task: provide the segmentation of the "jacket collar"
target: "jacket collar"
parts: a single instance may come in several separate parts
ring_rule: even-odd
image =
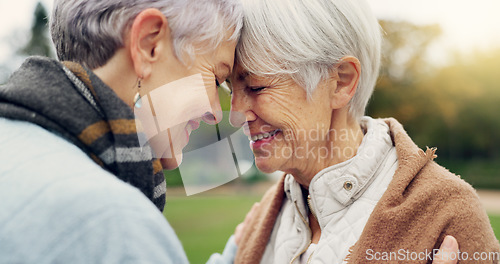
[[[369,117],[363,117],[360,124],[365,133],[364,137],[356,155],[352,158],[346,161],[324,169],[315,175],[311,181],[309,189],[311,196],[311,202],[313,207],[317,208],[316,214],[329,214],[337,212],[348,206],[360,197],[374,179],[393,145],[389,130],[389,126],[384,122],[380,120],[375,120]],[[301,213],[305,215],[305,204],[302,198],[302,191],[299,184],[295,180],[292,175],[287,175],[284,188],[287,198],[298,203]],[[325,199],[329,201],[327,205],[318,205]]]

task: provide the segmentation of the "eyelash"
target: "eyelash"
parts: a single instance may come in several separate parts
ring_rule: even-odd
[[[248,89],[252,92],[258,92],[263,90],[267,87],[248,87]]]

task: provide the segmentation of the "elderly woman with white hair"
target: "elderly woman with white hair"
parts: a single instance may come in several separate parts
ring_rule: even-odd
[[[187,263],[187,258],[177,237],[160,211],[164,210],[166,189],[162,166],[168,170],[177,167],[182,158],[181,150],[187,143],[190,132],[198,127],[201,120],[214,125],[221,117],[217,85],[229,76],[234,62],[234,52],[242,24],[242,10],[238,0],[55,0],[51,22],[51,33],[60,61],[39,57],[28,58],[25,62],[0,89],[0,224],[0,263]],[[138,125],[134,119],[152,100],[156,108],[150,107],[150,118],[168,115],[173,126],[163,126],[159,140],[146,124]],[[204,113],[190,107],[198,105],[200,95],[205,100]],[[141,142],[138,134],[147,136],[151,145]],[[166,101],[172,97],[183,99]],[[235,251],[234,245],[228,255]]]
[[[475,252],[483,253],[481,263],[497,263],[500,249],[485,212],[471,186],[434,162],[435,149],[420,150],[410,139],[400,123],[393,119],[372,119],[363,115],[377,80],[380,62],[381,38],[379,24],[364,0],[244,0],[244,26],[236,52],[236,64],[231,78],[232,92],[232,111],[242,113],[232,115],[231,123],[246,128],[257,167],[264,172],[284,171],[286,175],[267,192],[245,229],[235,263],[365,263],[375,261],[394,262],[429,263],[438,255],[436,250],[447,237],[444,247],[456,237],[460,246],[460,263],[477,263],[479,255]]]

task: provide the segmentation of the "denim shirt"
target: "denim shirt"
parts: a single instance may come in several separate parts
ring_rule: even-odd
[[[0,263],[167,263],[180,264],[188,262],[182,246],[174,231],[164,217],[148,199],[136,188],[120,180],[97,165],[79,149],[65,140],[33,124],[0,118]],[[208,262],[212,264],[232,263],[237,248],[231,238],[223,255],[214,254]]]

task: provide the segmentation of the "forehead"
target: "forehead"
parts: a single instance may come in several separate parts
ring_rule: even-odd
[[[232,70],[234,63],[234,56],[235,52],[236,42],[235,40],[231,41],[225,41],[216,49],[214,54],[215,64],[221,64],[219,63],[227,64]]]
[[[232,81],[245,81],[245,79],[251,75],[249,72],[249,71],[242,67],[240,63],[236,62],[234,66],[232,74],[230,77]]]
[[[268,75],[255,73],[251,73],[240,64],[236,62],[235,66],[234,67],[232,75],[231,76],[230,75],[231,81],[251,83],[274,83],[278,81],[287,81],[292,78],[276,74],[272,75]]]

